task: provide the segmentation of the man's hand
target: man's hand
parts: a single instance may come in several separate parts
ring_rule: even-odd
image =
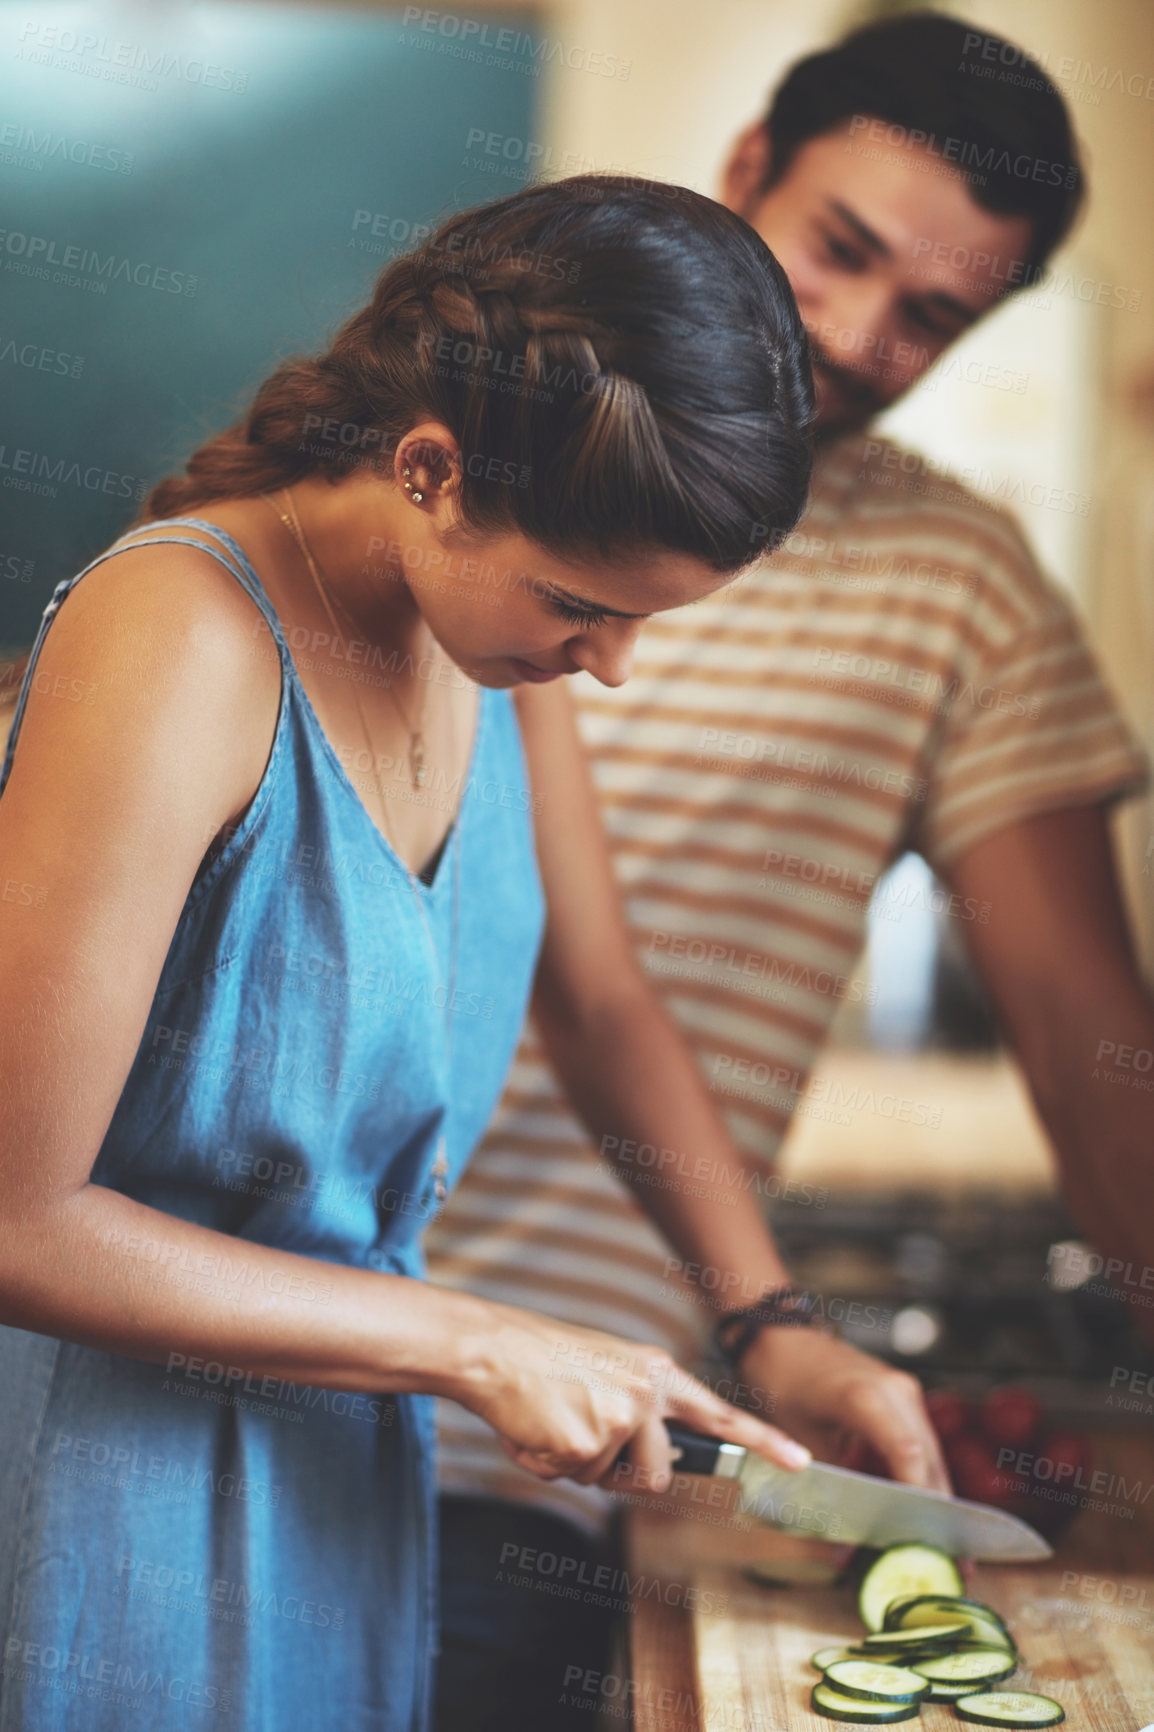
[[[742,1377],[774,1396],[773,1421],[823,1459],[842,1462],[848,1447],[865,1442],[885,1459],[895,1480],[947,1493],[951,1488],[946,1466],[917,1379],[823,1332],[809,1327],[785,1326],[762,1329],[741,1361]]]

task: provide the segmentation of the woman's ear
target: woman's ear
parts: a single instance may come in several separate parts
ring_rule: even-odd
[[[768,130],[763,121],[758,121],[746,128],[738,137],[731,149],[720,178],[719,202],[738,215],[749,220],[761,197],[770,170],[770,142]]]

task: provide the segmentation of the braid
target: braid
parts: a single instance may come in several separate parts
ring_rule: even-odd
[[[183,476],[164,479],[145,500],[138,522],[179,513],[200,502],[278,488],[313,473],[337,484],[359,465],[391,477],[396,444],[422,419],[450,428],[462,451],[460,527],[475,534],[516,531],[571,557],[650,544],[673,546],[734,571],[792,526],[803,500],[809,460],[806,426],[810,408],[804,335],[778,266],[751,230],[713,203],[679,188],[634,189],[613,177],[590,176],[537,188],[450,218],[420,248],[386,266],[368,303],[344,323],[324,354],[288,359],[261,385],[244,417],[192,454]],[[494,458],[523,478],[516,486],[491,478]]]

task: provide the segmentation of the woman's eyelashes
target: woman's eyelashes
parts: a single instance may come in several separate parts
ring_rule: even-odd
[[[549,605],[560,618],[583,629],[599,627],[604,624],[608,616],[605,612],[591,608],[587,608],[553,594],[549,599]]]

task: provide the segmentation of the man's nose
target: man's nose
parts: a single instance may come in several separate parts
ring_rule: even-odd
[[[618,687],[627,681],[632,671],[635,646],[643,620],[609,620],[595,631],[571,640],[570,653],[573,661],[607,687]]]
[[[817,346],[832,362],[851,368],[870,359],[880,340],[887,333],[893,312],[892,297],[888,284],[864,281],[847,287],[835,297],[826,297],[820,313],[809,328]]]

